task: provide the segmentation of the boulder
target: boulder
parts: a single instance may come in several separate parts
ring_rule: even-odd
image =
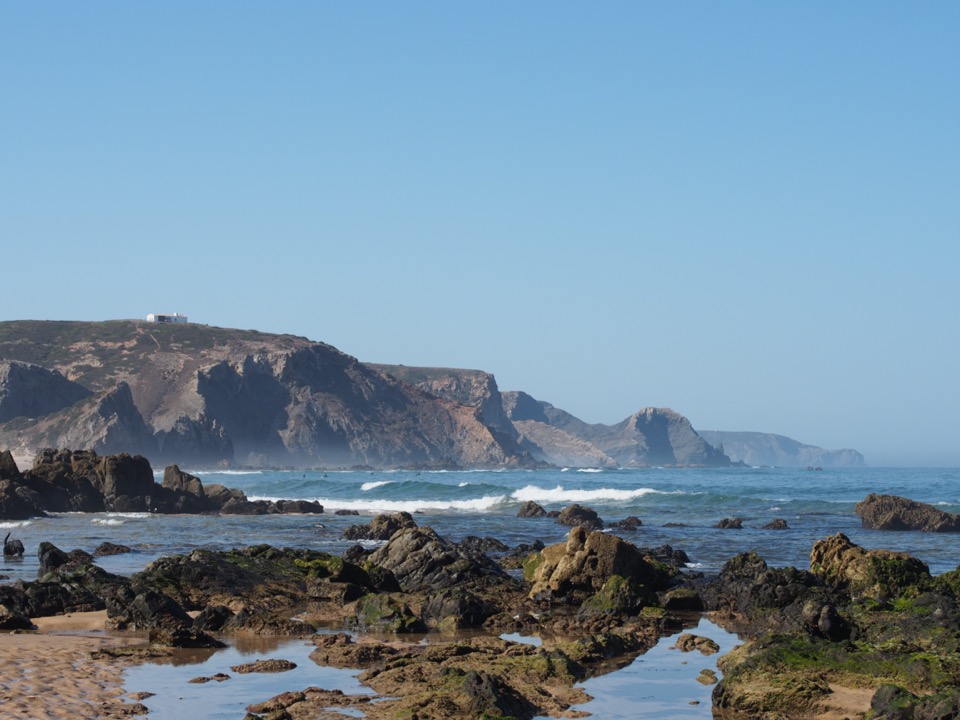
[[[399,530],[407,528],[416,528],[417,524],[408,512],[399,512],[391,515],[380,514],[376,516],[367,524],[352,525],[343,531],[340,539],[353,540],[387,541]]]
[[[180,493],[188,493],[197,497],[205,499],[206,495],[200,478],[180,470],[176,464],[165,467],[162,483],[162,487]]]
[[[358,600],[356,608],[356,627],[362,632],[377,631],[381,632],[412,633],[426,632],[427,627],[420,618],[416,616],[406,604],[388,594],[369,594]]]
[[[917,530],[929,532],[960,532],[960,515],[945,512],[933,506],[898,496],[871,494],[855,506],[855,511],[861,519],[863,527],[878,530]]]
[[[762,527],[763,530],[784,530],[789,529],[789,527],[786,520],[777,518]]]
[[[531,500],[525,502],[518,511],[517,517],[542,517],[547,515],[546,510],[541,505]]]
[[[671,577],[664,569],[649,562],[639,548],[615,536],[598,531],[589,531],[583,527],[576,527],[570,531],[566,542],[546,547],[540,554],[539,563],[533,570],[530,597],[536,599],[558,600],[578,604],[600,591],[611,576],[619,576],[653,591],[665,589]]]
[[[924,588],[931,579],[930,573],[926,564],[908,554],[883,550],[867,550],[853,543],[841,532],[832,537],[815,543],[811,552],[810,561],[810,571],[827,584],[839,588],[852,595],[880,600],[898,597],[911,589]]]
[[[18,481],[22,478],[21,473],[10,451],[5,450],[0,453],[0,480],[7,480]]]
[[[713,528],[720,529],[742,529],[742,518],[725,518],[717,523]]]
[[[485,556],[468,553],[458,546],[441,537],[430,527],[407,527],[396,532],[387,543],[370,554],[368,561],[392,572],[404,592],[433,591],[451,587],[467,580],[483,578],[506,578],[504,571]]]
[[[581,526],[591,530],[599,530],[603,528],[603,522],[595,511],[587,507],[582,506],[578,504],[574,504],[561,510],[557,518],[557,523],[569,526]]]

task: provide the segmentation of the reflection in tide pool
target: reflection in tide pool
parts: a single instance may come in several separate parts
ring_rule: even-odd
[[[718,644],[720,652],[706,657],[697,651],[683,652],[674,648],[677,638],[680,634],[662,638],[656,645],[624,669],[584,681],[582,688],[595,699],[576,708],[591,713],[592,717],[607,720],[706,720],[712,717],[711,695],[714,685],[703,685],[696,679],[705,668],[721,675],[717,669],[717,660],[740,643],[736,635],[729,633],[703,617],[695,629],[683,629],[683,633],[692,633],[710,638]]]
[[[150,692],[156,694],[141,701],[149,710],[149,720],[183,720],[187,718],[202,718],[206,720],[234,720],[244,717],[248,705],[262,702],[282,692],[303,689],[313,686],[329,689],[340,689],[346,694],[372,694],[371,690],[357,682],[358,671],[319,666],[308,658],[314,643],[302,639],[273,641],[258,638],[235,643],[225,649],[214,651],[181,651],[172,658],[164,658],[131,667],[125,672],[124,688],[128,692]],[[295,669],[280,673],[254,673],[239,675],[231,671],[231,666],[261,659],[285,659],[298,664]],[[189,683],[192,678],[213,676],[219,673],[230,675],[230,679],[221,682]],[[354,714],[340,707],[340,713]]]

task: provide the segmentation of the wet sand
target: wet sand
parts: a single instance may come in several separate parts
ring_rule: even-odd
[[[38,632],[0,635],[0,716],[30,718],[34,720],[63,720],[79,718],[130,717],[123,711],[133,703],[124,697],[122,661],[107,659],[92,660],[90,653],[106,647],[141,642],[137,639],[106,635],[103,631],[105,612],[98,612],[37,619]]]

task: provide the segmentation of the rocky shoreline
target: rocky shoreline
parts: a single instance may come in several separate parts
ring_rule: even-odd
[[[140,631],[148,644],[97,650],[103,660],[172,653],[174,648],[216,648],[230,636],[261,635],[312,639],[314,663],[363,670],[359,680],[379,694],[377,700],[310,687],[293,690],[250,706],[250,718],[322,717],[326,707],[357,707],[368,718],[580,717],[586,697],[581,681],[625,666],[663,637],[693,626],[702,612],[746,642],[719,661],[723,676],[713,691],[714,712],[725,718],[820,718],[845,693],[853,692],[860,705],[848,717],[939,719],[960,714],[960,570],[932,576],[925,564],[907,554],[863,549],[840,533],[814,543],[808,568],[772,568],[756,553],[743,553],[728,561],[717,576],[706,576],[686,568],[684,552],[670,547],[641,548],[616,534],[643,524],[637,517],[606,524],[591,509],[573,505],[557,514],[557,521],[571,526],[566,541],[545,547],[537,542],[509,548],[495,538],[469,537],[454,543],[405,513],[377,516],[342,533],[357,544],[339,556],[305,549],[261,545],[217,552],[202,549],[160,558],[128,578],[104,571],[88,551],[39,544],[39,579],[0,585],[0,630],[32,633],[39,618],[104,611],[106,629]],[[159,484],[135,457],[49,450],[24,474],[0,454],[0,518],[29,509],[140,508],[150,512],[321,512],[322,508],[253,502],[169,466]],[[944,531],[953,521],[935,509],[892,496],[869,496],[857,509],[865,524]],[[502,635],[519,632],[541,638],[539,647],[503,639]],[[705,639],[689,635],[677,644],[703,652],[711,647]],[[403,642],[410,634],[426,632],[439,639],[428,644]],[[527,504],[520,515],[537,517],[543,509]]]

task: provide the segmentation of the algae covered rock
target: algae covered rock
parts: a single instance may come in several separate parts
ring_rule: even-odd
[[[907,554],[883,550],[867,550],[853,543],[841,532],[832,537],[816,543],[811,552],[810,567],[812,572],[825,583],[839,587],[854,596],[865,597],[879,600],[889,598],[898,597],[908,590],[927,587],[931,581],[929,569],[925,563]]]
[[[541,552],[538,560],[532,559],[525,564],[525,575],[529,566],[532,579],[531,598],[557,600],[578,604],[601,591],[606,583],[615,575],[652,591],[666,589],[673,574],[666,566],[649,561],[641,550],[632,544],[615,536],[596,531],[589,531],[582,527],[576,527],[570,531],[566,542],[546,547]]]
[[[413,613],[407,605],[388,594],[368,594],[361,598],[356,604],[356,627],[362,631],[371,631],[405,633],[412,633],[425,632],[427,628],[423,621]]]

